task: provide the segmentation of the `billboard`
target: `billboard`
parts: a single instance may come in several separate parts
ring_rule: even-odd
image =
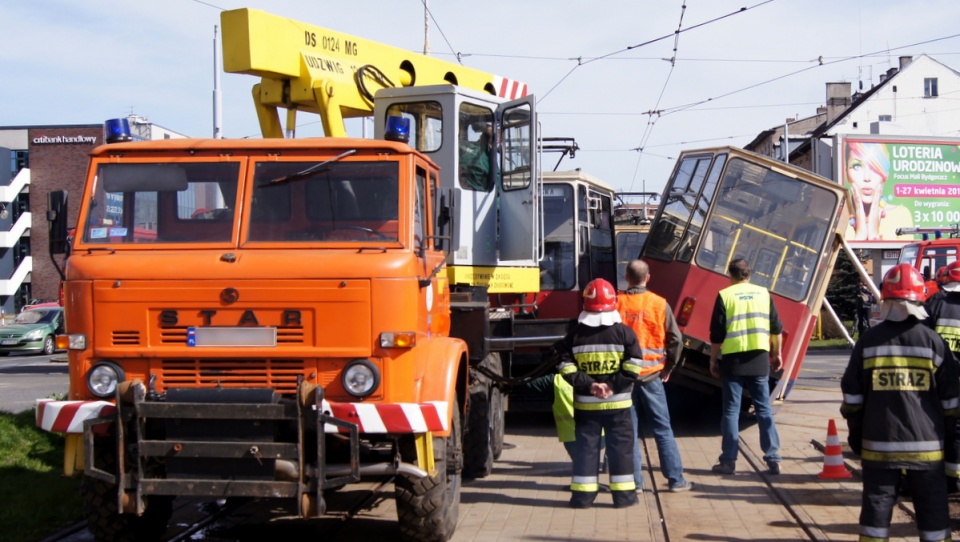
[[[870,241],[910,240],[916,237],[912,234],[896,235],[897,228],[947,228],[960,223],[960,139],[904,138],[899,139],[864,136],[841,136],[838,140],[836,161],[838,174],[836,178],[847,187],[851,218],[845,235],[847,240]]]

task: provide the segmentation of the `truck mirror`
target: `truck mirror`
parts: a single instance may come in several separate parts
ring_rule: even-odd
[[[50,254],[66,254],[68,247],[68,224],[67,191],[61,190],[48,193],[48,204],[47,217],[49,228],[48,232],[49,250]]]

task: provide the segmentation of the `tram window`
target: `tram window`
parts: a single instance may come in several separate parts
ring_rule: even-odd
[[[576,288],[575,264],[576,260],[575,248],[574,211],[574,195],[571,185],[547,184],[543,188],[544,234],[544,258],[540,263],[541,289],[546,290],[571,290]]]
[[[686,234],[686,230],[705,179],[712,159],[712,155],[700,155],[686,158],[681,161],[666,193],[666,199],[663,204],[661,213],[651,234],[646,256],[656,259],[668,261],[672,260]]]
[[[836,195],[830,191],[740,159],[732,159],[718,189],[720,196],[706,225],[707,233],[695,260],[700,266],[721,273],[733,254],[747,258],[753,270],[753,282],[792,299],[804,299],[810,289],[818,258],[827,237],[831,213],[838,203]]]
[[[687,232],[677,257],[679,261],[688,262],[693,255],[695,247],[699,241],[701,231],[723,168],[726,158],[726,154],[721,154],[715,159],[692,214]]]

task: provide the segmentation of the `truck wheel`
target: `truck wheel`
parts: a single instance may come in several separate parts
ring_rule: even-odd
[[[496,387],[491,387],[491,409],[492,417],[491,440],[491,448],[494,460],[499,459],[502,453],[504,444],[505,424],[504,399],[502,391]]]
[[[503,404],[501,391],[494,386],[488,377],[478,372],[474,372],[469,390],[470,396],[466,428],[464,432],[464,476],[468,478],[484,478],[492,472],[494,460],[502,449],[502,434]],[[482,366],[498,374],[502,374],[500,357],[498,353],[491,353],[481,362]],[[497,450],[498,432],[501,444]]]
[[[172,514],[172,505],[173,497],[159,496],[147,496],[147,505],[143,514],[139,516],[132,514],[119,514],[117,506],[117,485],[87,476],[81,478],[80,491],[89,528],[96,541],[135,542],[160,540],[166,530],[168,521]],[[116,460],[112,448],[113,444],[112,439],[99,439],[96,451],[95,463],[97,467],[108,472],[116,473]]]
[[[447,438],[433,437],[436,474],[419,479],[398,474],[395,481],[395,495],[401,538],[406,541],[447,542],[453,535],[458,521],[460,504],[462,436],[459,406],[455,400],[451,434]],[[404,461],[415,462],[416,450],[412,438],[401,441],[401,455]]]

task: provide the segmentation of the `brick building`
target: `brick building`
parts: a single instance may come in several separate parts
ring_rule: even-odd
[[[0,158],[10,158],[0,161],[0,310],[6,315],[15,314],[33,299],[58,300],[60,275],[57,266],[62,267],[63,257],[58,255],[55,265],[48,252],[47,195],[52,190],[66,190],[68,194],[68,224],[75,224],[87,169],[88,155],[97,146],[103,143],[103,124],[16,126],[0,127]],[[129,120],[135,139],[158,139],[184,136],[152,124],[141,117],[129,116]]]

